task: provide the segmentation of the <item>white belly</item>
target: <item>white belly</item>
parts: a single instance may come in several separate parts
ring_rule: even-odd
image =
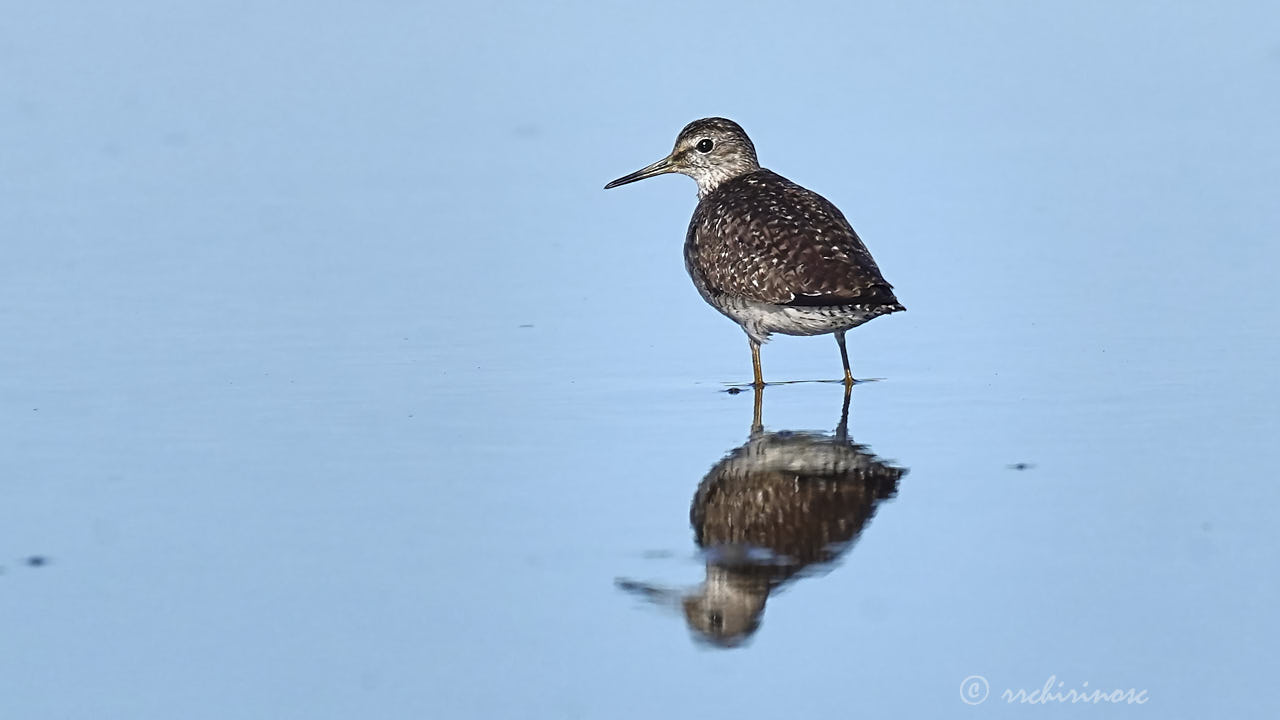
[[[847,330],[862,324],[886,312],[886,308],[857,306],[786,306],[739,299],[721,298],[719,302],[710,303],[724,314],[740,324],[752,339],[762,343],[767,341],[770,334],[775,333],[800,336],[816,335]]]

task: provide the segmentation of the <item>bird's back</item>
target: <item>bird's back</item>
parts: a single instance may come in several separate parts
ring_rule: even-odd
[[[690,223],[685,246],[686,265],[700,291],[709,299],[724,296],[783,306],[828,306],[859,305],[891,312],[901,308],[889,285],[870,254],[841,211],[823,197],[763,168],[726,181],[701,200]]]

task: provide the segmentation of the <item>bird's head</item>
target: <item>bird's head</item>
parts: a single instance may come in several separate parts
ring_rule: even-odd
[[[754,146],[744,130],[735,122],[722,118],[704,118],[690,123],[680,132],[672,152],[666,157],[646,167],[608,183],[604,189],[608,189],[665,173],[678,173],[687,175],[697,181],[700,197],[704,197],[725,181],[760,168]]]

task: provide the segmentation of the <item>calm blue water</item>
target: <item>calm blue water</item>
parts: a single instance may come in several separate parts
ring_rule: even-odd
[[[1021,715],[1263,716],[1276,713],[1277,502],[1280,336],[1273,270],[1280,261],[1280,9],[1263,2],[1208,8],[1099,3],[772,7],[441,6],[406,2],[237,4],[132,2],[13,4],[0,33],[0,718],[574,718]],[[906,473],[867,506],[816,501],[799,534],[841,523],[854,533],[821,563],[757,572],[755,586],[709,583],[750,558],[700,553],[689,512],[709,472],[750,439],[754,395],[722,392],[751,377],[743,333],[701,302],[683,271],[680,245],[695,199],[692,181],[668,176],[605,193],[603,183],[663,156],[686,121],[714,113],[741,121],[767,166],[832,198],[854,222],[908,309],[849,334],[856,376],[846,442],[830,439],[841,416],[841,386],[814,383],[768,387],[762,405],[765,432],[810,431]],[[768,379],[835,378],[840,359],[830,338],[780,338],[764,348]],[[687,621],[681,598],[730,586],[753,628],[722,649]],[[1066,689],[1145,690],[1146,705],[1024,708],[999,696],[1049,684]],[[961,683],[978,675],[991,694],[973,711],[961,699]],[[791,447],[788,462],[812,462],[815,450]]]

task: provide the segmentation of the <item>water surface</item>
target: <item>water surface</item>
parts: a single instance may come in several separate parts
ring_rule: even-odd
[[[938,716],[967,710],[961,682],[982,675],[991,692],[974,714],[1041,712],[1000,700],[1002,690],[1095,687],[1145,689],[1148,703],[1047,712],[1174,717],[1266,714],[1279,629],[1275,522],[1280,349],[1273,278],[1280,229],[1280,59],[1276,9],[1261,2],[1211,10],[1103,4],[770,8],[437,7],[410,3],[244,6],[131,2],[14,7],[1,31],[0,180],[0,716],[17,718]],[[854,501],[816,501],[778,526],[828,531],[834,544],[717,549],[693,512],[710,476],[752,440],[753,394],[724,392],[751,377],[745,337],[698,298],[682,269],[680,246],[695,190],[685,178],[660,178],[604,194],[601,184],[665,154],[684,122],[710,113],[734,117],[751,133],[765,165],[828,196],[850,216],[908,309],[850,333],[856,385],[841,446],[905,473]],[[767,387],[761,434],[836,444],[844,391],[835,383]],[[709,643],[680,600],[745,565],[767,597],[736,593],[751,631]],[[765,376],[782,381],[839,376],[834,341],[783,337],[764,349]],[[828,478],[837,498],[860,491]]]

